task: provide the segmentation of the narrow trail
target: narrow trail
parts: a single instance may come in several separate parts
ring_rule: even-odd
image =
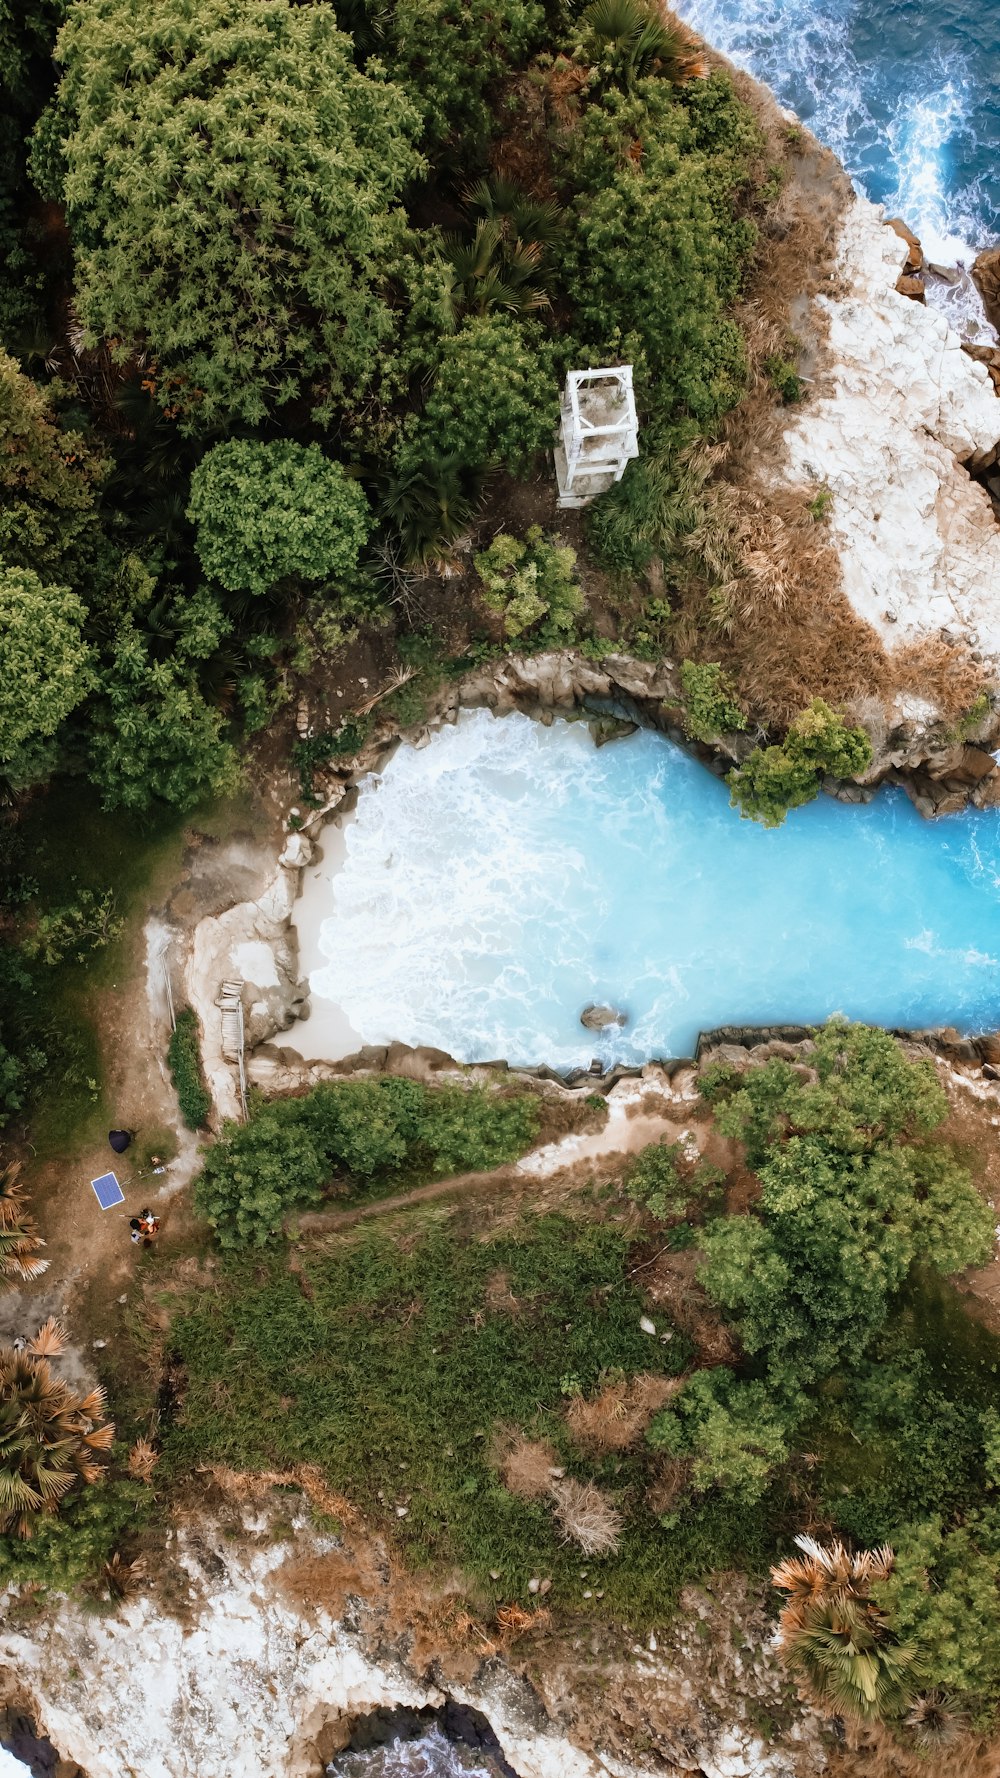
[[[371,1202],[341,1210],[308,1212],[297,1219],[297,1228],[303,1233],[320,1235],[349,1227],[359,1222],[423,1203],[497,1187],[504,1189],[515,1187],[529,1189],[583,1164],[612,1159],[625,1160],[629,1154],[659,1140],[674,1142],[689,1138],[701,1149],[705,1133],[678,1121],[677,1114],[685,1108],[664,1096],[664,1110],[642,1113],[636,1105],[634,1092],[609,1103],[609,1120],[600,1131],[571,1135],[528,1152],[519,1161],[486,1171],[461,1174]]]
[[[302,1233],[323,1234],[349,1227],[361,1221],[415,1205],[494,1186],[506,1186],[531,1183],[531,1176],[519,1171],[516,1164],[481,1172],[454,1176],[352,1208],[336,1211],[307,1213],[297,1218],[297,1227]]]

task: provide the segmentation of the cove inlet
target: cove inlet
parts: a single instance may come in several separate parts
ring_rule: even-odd
[[[337,1059],[370,1042],[436,1046],[463,1063],[496,1059],[566,1069],[692,1054],[698,1033],[725,1024],[818,1023],[835,1014],[896,1029],[950,1024],[969,1034],[1000,1026],[1000,811],[971,811],[927,823],[899,790],[881,790],[868,805],[845,805],[823,796],[772,831],[740,818],[723,783],[664,736],[645,730],[597,749],[585,722],[557,721],[548,727],[523,715],[474,710],[436,731],[422,748],[401,744],[382,771],[363,779],[354,818],[322,833],[323,861],[306,872],[297,914],[301,968],[310,980],[312,1017],[295,1029],[295,1047],[310,1059]],[[580,1026],[581,1011],[596,1003],[626,1014],[626,1025],[594,1032]]]

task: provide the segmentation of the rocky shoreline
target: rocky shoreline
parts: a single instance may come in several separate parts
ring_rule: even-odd
[[[478,1078],[499,1074],[551,1083],[556,1090],[608,1092],[619,1080],[643,1073],[639,1066],[600,1064],[560,1072],[548,1066],[512,1067],[501,1058],[467,1067],[442,1050],[399,1043],[368,1045],[338,1059],[305,1060],[294,1046],[294,1027],[309,1012],[309,986],[299,975],[296,905],[303,869],[317,856],[324,825],[352,810],[361,778],[381,767],[397,744],[425,745],[436,727],[455,721],[461,708],[486,706],[499,716],[517,710],[545,723],[560,717],[588,722],[598,746],[643,727],[654,728],[685,747],[716,775],[723,776],[754,744],[745,734],[726,736],[714,747],[692,742],[683,734],[678,671],[672,663],[647,664],[618,656],[597,665],[569,650],[503,660],[440,692],[428,720],[408,734],[385,728],[352,759],[327,773],[321,805],[305,817],[293,811],[273,879],[260,896],[203,919],[194,932],[185,968],[185,991],[202,1024],[204,1067],[219,1118],[241,1116],[234,1058],[225,1054],[218,998],[221,983],[235,974],[242,978],[247,1082],[268,1094],[295,1092],[313,1083],[350,1074],[397,1073],[426,1079],[443,1072]],[[902,722],[889,736],[862,782],[826,782],[827,793],[847,802],[867,801],[885,784],[901,785],[925,816],[1000,804],[1000,771],[986,747]],[[897,1033],[958,1065],[993,1071],[1000,1062],[1000,1042],[992,1036],[965,1038],[951,1028]],[[809,1035],[803,1026],[726,1027],[701,1034],[694,1057],[657,1058],[657,1065],[669,1071],[686,1067],[720,1045],[751,1050],[768,1041],[800,1042]],[[992,710],[982,726],[992,733],[999,719]]]

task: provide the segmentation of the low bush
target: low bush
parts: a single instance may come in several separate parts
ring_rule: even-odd
[[[538,1124],[538,1101],[532,1093],[505,1095],[483,1087],[442,1086],[432,1089],[414,1081],[387,1077],[320,1084],[304,1097],[257,1104],[247,1125],[225,1124],[219,1142],[210,1150],[195,1188],[195,1205],[212,1225],[222,1247],[263,1246],[277,1234],[286,1215],[315,1205],[335,1179],[353,1191],[393,1184],[405,1167],[432,1178],[461,1170],[483,1171],[510,1161],[530,1146]]]
[[[21,944],[21,949],[29,959],[54,966],[71,956],[81,963],[90,951],[105,948],[121,935],[125,920],[118,914],[114,892],[109,889],[101,892],[83,888],[76,891],[73,901],[63,906],[46,909],[38,914]]]
[[[288,440],[267,443],[235,439],[213,446],[193,471],[188,516],[196,526],[196,551],[206,572],[231,592],[263,594],[278,583],[293,580],[332,582],[352,574],[372,526],[368,501],[360,485],[316,445],[304,446]]]
[[[738,700],[735,688],[719,663],[702,663],[686,660],[681,663],[680,673],[684,702],[684,720],[687,733],[695,740],[709,742],[726,733],[745,730],[748,717]]]
[[[199,1022],[192,1008],[185,1008],[178,1014],[168,1049],[168,1063],[185,1124],[193,1131],[204,1127],[212,1106],[212,1099],[204,1083],[201,1064]]]
[[[782,745],[754,749],[742,766],[728,775],[732,806],[739,808],[742,815],[759,821],[766,827],[779,827],[788,811],[815,800],[825,775],[847,780],[854,777],[871,763],[873,747],[864,729],[850,727],[822,699],[816,698],[791,726]]]
[[[764,359],[763,367],[765,374],[784,404],[791,405],[801,401],[803,394],[803,385],[795,363],[789,359],[777,354]]]
[[[574,575],[576,556],[572,549],[545,538],[540,527],[531,526],[522,541],[502,531],[485,550],[474,557],[476,569],[485,587],[484,602],[503,617],[505,635],[514,641],[529,633],[532,646],[562,645],[573,635],[577,617],[584,607],[583,591]]]

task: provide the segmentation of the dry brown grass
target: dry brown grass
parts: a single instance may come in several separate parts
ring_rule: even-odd
[[[650,1511],[657,1516],[664,1515],[672,1511],[677,1503],[687,1492],[692,1466],[691,1460],[661,1456],[656,1460],[653,1472],[653,1478],[646,1492],[646,1502]]]
[[[548,1440],[532,1441],[520,1433],[514,1432],[501,1437],[496,1455],[499,1470],[504,1486],[519,1498],[529,1500],[538,1500],[550,1492],[553,1482],[553,1471],[559,1467],[557,1452]]]
[[[953,1739],[931,1749],[902,1746],[890,1730],[876,1725],[846,1725],[844,1746],[831,1749],[825,1770],[826,1778],[996,1778],[1000,1770],[1000,1744],[961,1730]]]
[[[973,660],[969,649],[962,645],[951,645],[940,636],[930,636],[894,649],[891,659],[895,686],[898,690],[914,692],[938,705],[943,718],[953,721],[968,711],[986,687],[982,666]]]
[[[721,1319],[718,1310],[708,1297],[696,1275],[702,1256],[695,1248],[679,1251],[655,1250],[649,1261],[641,1261],[643,1289],[651,1301],[668,1312],[672,1321],[693,1340],[697,1348],[699,1362],[703,1366],[733,1363],[739,1357],[739,1346],[731,1330]]]
[[[625,1381],[609,1385],[589,1400],[582,1396],[573,1397],[566,1410],[566,1420],[574,1441],[583,1448],[599,1454],[630,1449],[638,1443],[656,1413],[682,1386],[682,1379],[650,1374],[641,1374]]]
[[[552,1482],[551,1490],[556,1520],[564,1542],[574,1542],[585,1556],[613,1555],[617,1551],[624,1522],[623,1516],[594,1482],[581,1483],[571,1477]]]
[[[159,1461],[159,1455],[150,1441],[140,1436],[136,1440],[130,1450],[127,1462],[128,1473],[134,1479],[146,1482],[151,1482],[154,1471]]]
[[[362,1517],[347,1499],[330,1488],[316,1465],[300,1464],[286,1470],[253,1472],[235,1471],[225,1465],[209,1465],[199,1468],[198,1473],[206,1476],[228,1497],[238,1502],[259,1500],[274,1487],[297,1486],[320,1512],[353,1529],[360,1529],[363,1523]]]

